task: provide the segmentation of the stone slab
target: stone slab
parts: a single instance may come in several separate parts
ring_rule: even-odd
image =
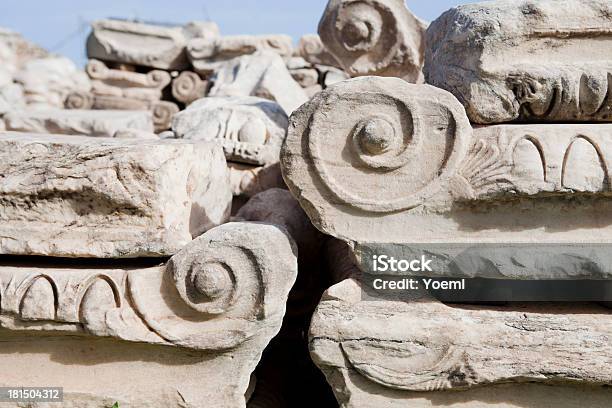
[[[189,62],[185,51],[187,44],[192,38],[203,37],[214,37],[218,35],[218,27],[213,23],[196,22],[181,26],[171,26],[151,24],[124,20],[106,19],[92,22],[92,31],[87,40],[87,57],[92,58],[165,70],[182,69],[189,68]]]
[[[97,138],[16,133],[0,134],[0,220],[0,253],[7,254],[110,258],[170,256],[203,232],[226,221],[230,210],[231,194],[227,169],[221,149],[211,144],[174,141]]]
[[[412,301],[400,295],[394,299],[371,295],[364,291],[357,280],[348,279],[328,289],[314,315],[310,331],[310,350],[314,361],[323,370],[339,401],[350,407],[404,407],[512,407],[541,406],[552,398],[559,407],[575,407],[577,395],[594,407],[605,407],[612,395],[606,386],[612,377],[605,362],[611,347],[607,323],[612,317],[609,310],[593,305],[552,305],[536,304],[492,307],[463,305],[452,306],[430,301]]]
[[[26,110],[11,111],[3,117],[8,131],[13,131],[35,133],[42,133],[107,137],[114,137],[117,132],[130,129],[153,133],[154,129],[151,112],[145,111],[123,111],[101,110],[75,110],[53,109],[28,109]]]
[[[553,121],[612,122],[612,58],[609,51],[612,47],[612,6],[608,0],[532,1],[498,0],[459,6],[448,11],[431,24],[427,32],[427,45],[425,71],[427,82],[452,92],[465,106],[469,117],[473,122],[483,124],[501,123],[514,121],[527,122]]]
[[[263,50],[271,51],[283,57],[288,57],[292,55],[293,51],[293,46],[291,37],[284,35],[237,35],[233,36],[225,36],[214,38],[197,38],[190,41],[187,47],[187,52],[192,65],[196,71],[201,74],[211,74],[222,66],[224,62],[246,55],[250,55]]]

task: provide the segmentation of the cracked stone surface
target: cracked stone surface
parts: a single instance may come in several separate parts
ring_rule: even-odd
[[[170,256],[206,230],[225,222],[229,214],[231,199],[229,176],[222,150],[213,144],[173,141],[95,138],[74,136],[39,135],[9,132],[0,135],[0,253],[7,254],[113,258],[132,257]]]
[[[612,47],[612,5],[609,0],[528,1],[498,0],[489,2],[461,5],[442,14],[427,30],[427,47],[424,70],[428,83],[450,91],[464,104],[471,121],[482,124],[501,123],[513,121],[527,122],[612,121],[612,58],[609,51]]]
[[[493,307],[461,305],[445,305],[432,300],[413,300],[407,294],[390,297],[368,291],[355,279],[348,279],[328,289],[314,315],[310,330],[310,350],[314,361],[323,370],[342,407],[358,408],[385,407],[514,408],[530,406],[544,406],[552,402],[557,407],[574,407],[583,405],[600,408],[608,406],[612,393],[608,388],[612,377],[605,356],[610,353],[609,329],[612,316],[608,310],[594,305],[545,305],[537,304]]]

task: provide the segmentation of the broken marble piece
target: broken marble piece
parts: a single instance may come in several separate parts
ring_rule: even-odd
[[[33,59],[26,62],[20,71],[16,73],[14,80],[23,87],[23,91],[26,103],[31,106],[41,107],[62,108],[65,100],[68,95],[73,92],[89,92],[91,85],[89,79],[85,73],[77,69],[72,61],[63,57],[53,57],[42,59]]]
[[[427,50],[425,71],[428,83],[450,91],[465,105],[469,117],[474,123],[486,124],[519,121],[589,121],[612,122],[612,58],[608,52],[612,47],[612,6],[608,0],[532,1],[498,1],[458,6],[446,12],[431,25],[427,33]]]
[[[92,22],[92,31],[87,40],[87,54],[89,58],[135,65],[164,70],[177,70],[188,69],[190,65],[185,51],[187,44],[191,39],[199,37],[210,38],[218,36],[218,29],[214,23],[191,23],[184,26],[173,26],[149,24],[132,21],[107,19]]]
[[[258,36],[240,35],[236,36],[224,36],[213,38],[197,38],[190,41],[187,47],[187,52],[192,65],[198,73],[206,75],[211,73],[222,67],[224,62],[228,61],[234,58],[253,54],[259,51],[267,50],[283,57],[290,57],[293,51],[292,38],[286,35],[262,35]]]
[[[281,165],[288,187],[299,200],[315,225],[327,234],[354,243],[489,242],[558,243],[583,241],[594,243],[607,242],[612,233],[612,217],[607,216],[612,209],[608,170],[612,165],[611,124],[573,124],[506,125],[472,128],[461,104],[448,92],[426,85],[416,85],[394,78],[366,77],[341,82],[323,91],[292,115],[286,141],[281,152]]]
[[[424,82],[422,70],[424,59],[426,24],[408,10],[403,0],[330,0],[320,22],[318,31],[322,42],[350,76],[362,76],[371,75],[400,77],[409,82],[418,83]]]
[[[326,88],[336,83],[349,79],[349,75],[345,72],[339,69],[329,66],[316,65],[316,68],[318,71],[321,78],[321,83],[324,88]]]
[[[66,97],[65,106],[68,109],[76,109],[117,110],[140,111],[146,110],[151,112],[153,119],[155,130],[159,132],[169,129],[174,115],[179,112],[179,108],[176,103],[168,101],[162,101],[154,99],[129,98],[116,95],[102,95],[91,92],[72,92]]]
[[[608,321],[612,322],[609,310],[593,305],[555,305],[537,304],[489,307],[483,306],[449,306],[433,301],[411,301],[400,296],[390,300],[380,293],[372,294],[355,279],[348,279],[328,289],[314,314],[310,330],[310,350],[314,361],[323,370],[339,401],[350,407],[483,407],[512,407],[541,406],[538,402],[554,400],[555,407],[576,407],[576,394],[588,402],[589,407],[605,407],[612,395],[607,387],[612,377],[603,357],[610,350]]]
[[[212,229],[189,243],[164,264],[114,264],[110,266],[88,260],[48,262],[39,260],[5,261],[0,265],[0,320],[2,348],[0,360],[3,366],[12,363],[16,354],[22,361],[15,370],[4,371],[0,378],[0,384],[5,385],[24,377],[41,380],[52,377],[63,385],[65,403],[71,402],[80,407],[100,407],[104,400],[121,401],[122,407],[164,406],[217,407],[227,408],[244,407],[251,376],[267,343],[279,332],[285,311],[286,298],[297,276],[296,247],[288,234],[276,226],[251,223],[228,223]],[[88,402],[84,406],[79,403],[83,390],[87,390]],[[92,369],[110,381],[89,376]],[[87,350],[82,357],[74,350]]]
[[[313,65],[325,65],[340,68],[341,64],[337,60],[326,48],[317,34],[309,34],[301,37],[298,46],[298,52],[300,56]]]
[[[291,76],[282,58],[277,54],[271,51],[260,51],[253,54],[235,58],[223,64],[210,79],[213,85],[209,91],[208,96],[257,96],[277,102],[285,111],[288,115],[309,99],[306,93]]]
[[[232,162],[228,162],[228,166],[230,174],[230,182],[234,196],[251,197],[266,190],[276,188],[286,188],[278,163],[265,166],[258,166]]]
[[[151,113],[147,111],[74,110],[54,109],[27,109],[23,110],[13,110],[3,116],[7,130],[20,132],[94,136],[107,137],[113,137],[118,131],[130,129],[139,130],[144,132],[153,133],[153,123]]]
[[[278,104],[265,99],[249,96],[215,97],[208,96],[193,103],[184,110],[175,115],[172,124],[172,128],[177,138],[214,141],[222,145],[228,161],[260,165],[278,163],[280,148],[286,136],[286,132],[288,119],[284,111]]]
[[[293,79],[303,88],[309,88],[315,86],[319,84],[319,73],[316,69],[312,68],[300,68],[298,69],[292,69],[289,71]]]
[[[229,178],[222,150],[213,144],[200,142],[96,138],[16,133],[0,134],[0,254],[112,258],[170,256],[203,232],[228,220],[231,202]]]
[[[178,101],[186,105],[190,104],[196,100],[203,98],[206,94],[208,86],[208,82],[200,77],[197,73],[190,71],[183,71],[180,75],[172,80],[172,96]]]

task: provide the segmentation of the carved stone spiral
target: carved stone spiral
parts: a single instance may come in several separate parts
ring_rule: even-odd
[[[102,62],[98,60],[93,59],[88,61],[86,68],[86,72],[91,79],[105,79],[109,70],[109,68]]]
[[[66,109],[91,109],[94,104],[94,97],[89,92],[85,92],[75,91],[68,94],[65,100],[64,104]]]
[[[411,14],[405,6],[403,0],[331,0],[319,24],[319,33],[324,44],[339,61],[351,76],[376,75],[401,77],[411,82],[415,82],[421,79],[422,55],[422,41],[425,25]]]
[[[204,97],[205,95],[207,83],[199,77],[199,75],[194,72],[188,71],[183,71],[172,83],[172,95],[177,101],[189,104],[197,99]]]
[[[169,128],[174,115],[179,112],[179,108],[175,103],[164,101],[156,102],[152,107],[153,122],[156,130],[164,130]]]
[[[160,70],[152,70],[146,74],[147,81],[149,86],[155,88],[159,88],[159,89],[163,88],[168,85],[172,81],[171,76],[168,72]]]
[[[178,292],[185,303],[198,312],[214,315],[227,312],[234,304],[236,300],[236,276],[234,270],[236,266],[226,261],[221,257],[211,257],[205,255],[204,259],[193,259],[190,266],[186,269],[183,265],[177,266],[177,261],[171,261],[170,265]]]
[[[133,273],[129,276],[131,297],[148,326],[163,338],[178,345],[203,349],[223,349],[233,347],[256,333],[268,323],[259,323],[271,319],[282,319],[285,300],[279,302],[279,296],[286,296],[295,278],[297,263],[291,242],[287,236],[276,227],[269,225],[241,223],[228,223],[210,230],[193,241],[170,259],[163,275],[159,277],[144,273]],[[145,290],[149,286],[158,290]]]
[[[326,198],[327,202],[340,202],[354,208],[370,212],[385,213],[409,209],[419,205],[438,192],[456,171],[467,150],[471,134],[471,128],[461,104],[448,93],[426,85],[414,85],[395,78],[365,77],[342,82],[331,87],[318,95],[292,119],[288,139],[288,146],[292,146],[292,140],[301,140],[303,158],[309,167],[313,167],[320,181],[315,181],[324,196],[332,194],[334,198]],[[283,160],[284,172],[292,184],[301,182],[292,170],[293,165]]]

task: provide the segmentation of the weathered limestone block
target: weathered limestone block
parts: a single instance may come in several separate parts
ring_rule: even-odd
[[[313,65],[326,65],[341,68],[341,65],[338,61],[326,48],[323,44],[320,37],[316,34],[309,34],[301,37],[299,42],[298,51],[300,56]]]
[[[188,105],[196,100],[205,97],[208,86],[208,82],[200,77],[197,73],[189,71],[183,71],[179,76],[172,81],[172,96],[178,101]]]
[[[354,77],[367,75],[394,76],[402,78],[410,82],[423,83],[422,69],[424,60],[425,41],[424,39],[426,24],[411,13],[406,7],[404,0],[330,0],[320,22],[318,31],[323,44],[350,75]]]
[[[213,84],[209,92],[208,96],[256,96],[275,101],[289,114],[309,99],[306,93],[291,76],[280,56],[272,51],[261,51],[254,54],[235,58],[223,64],[210,79]]]
[[[0,361],[4,367],[20,359],[14,370],[1,370],[0,385],[14,384],[24,378],[43,383],[52,378],[64,387],[65,402],[81,407],[103,408],[117,400],[122,407],[245,407],[245,399],[251,376],[264,348],[281,327],[287,296],[297,276],[296,249],[292,239],[278,227],[263,224],[229,223],[215,228],[191,242],[171,258],[167,264],[158,266],[106,267],[82,260],[77,264],[0,264],[0,319],[2,347]]]
[[[65,106],[68,109],[75,109],[118,110],[138,111],[147,110],[151,112],[153,119],[154,126],[156,131],[161,131],[166,130],[170,127],[173,116],[180,111],[176,103],[167,101],[160,101],[156,99],[129,98],[117,95],[105,95],[95,94],[91,92],[72,92],[66,97]]]
[[[178,70],[190,68],[185,49],[191,39],[200,37],[211,38],[218,36],[218,27],[213,23],[190,23],[182,27],[156,25],[130,21],[108,19],[95,21],[92,25],[92,31],[87,41],[87,54],[89,58],[118,62],[166,70]]]
[[[13,110],[3,116],[6,126],[5,130],[23,132],[94,136],[107,137],[112,137],[120,130],[133,129],[151,133],[154,131],[151,113],[146,111],[75,110],[53,109],[28,109],[26,110]]]
[[[0,253],[7,254],[111,258],[165,256],[172,255],[203,232],[227,220],[231,203],[231,195],[227,170],[222,150],[212,144],[146,140],[108,139],[72,136],[39,135],[18,133],[0,134]]]
[[[400,298],[392,300],[380,296],[374,297],[356,280],[348,279],[328,289],[313,317],[310,332],[310,350],[315,363],[322,369],[343,407],[508,407],[544,406],[573,407],[585,404],[590,407],[607,407],[612,396],[608,386],[612,378],[606,355],[612,351],[609,341],[612,316],[608,310],[593,305],[516,305],[511,307],[449,306],[433,301],[412,301]]]
[[[263,50],[271,51],[283,57],[290,57],[293,51],[292,38],[286,35],[263,35],[257,36],[239,35],[237,36],[225,36],[213,38],[198,38],[190,41],[187,47],[188,56],[194,68],[198,73],[205,74],[209,74],[223,66],[223,63],[237,57],[246,55],[250,55]]]
[[[517,121],[612,121],[612,57],[609,51],[612,47],[612,6],[608,0],[575,0],[560,2],[552,0],[534,1],[499,1],[459,6],[446,12],[431,25],[427,33],[427,50],[425,71],[428,83],[450,91],[464,104],[471,121],[484,124]]]
[[[287,115],[279,105],[271,101],[260,98],[247,96],[237,97],[208,97],[198,100],[174,116],[172,127],[176,137],[185,139],[214,141],[219,143],[223,148],[228,161],[260,165],[266,165],[278,162],[280,149],[285,138],[288,121]]]
[[[315,225],[326,233],[350,242],[367,243],[472,242],[578,242],[608,242],[612,232],[612,204],[608,170],[612,164],[611,124],[569,125],[507,125],[472,129],[460,103],[448,92],[426,85],[413,85],[398,79],[370,77],[354,79],[337,84],[318,94],[291,117],[288,135],[281,154],[281,168],[290,190],[300,201]]]
[[[72,92],[86,92],[90,90],[91,84],[86,74],[82,71],[78,70],[72,61],[63,57],[52,57],[54,58],[37,59],[33,59],[27,62],[20,71],[16,73],[15,81],[23,87],[25,100],[28,105],[46,107],[63,108],[66,97]]]

